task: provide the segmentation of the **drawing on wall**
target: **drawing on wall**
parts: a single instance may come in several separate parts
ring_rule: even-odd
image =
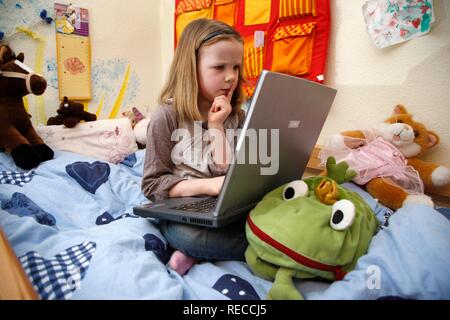
[[[58,90],[57,68],[56,62],[56,59],[57,58],[53,57],[52,58],[46,59],[45,64],[46,66],[45,77],[47,81],[47,87],[54,88],[52,89]]]
[[[395,1],[389,0],[369,0],[364,3],[362,9],[366,26],[366,30],[376,47],[383,48],[410,40],[426,34],[430,31],[431,25],[434,21],[434,17],[433,0],[427,0],[418,1],[412,0],[399,0]]]
[[[47,24],[39,14],[44,10],[54,13],[54,0],[36,0],[18,1],[0,0],[0,30],[5,36],[17,32],[17,28],[21,29],[20,35],[11,40],[11,45],[16,51],[25,53],[27,64],[46,78],[48,86],[44,96],[25,97],[24,102],[34,125],[46,124],[47,118],[55,114],[60,102],[58,95],[59,88],[58,83],[56,53],[54,40],[55,26]],[[87,111],[94,113],[101,119],[120,117],[122,111],[133,105],[139,93],[140,81],[138,75],[130,61],[124,58],[97,57],[91,67],[92,91],[92,99],[85,104]],[[88,31],[82,24],[85,19],[82,11],[78,11],[74,6],[76,17],[71,10],[64,10],[67,19],[74,28],[73,34],[79,36]],[[86,72],[86,67],[75,54],[64,58],[63,67],[67,73],[80,75]],[[70,26],[66,25],[66,29],[70,29]],[[95,42],[90,44],[95,47]],[[52,23],[56,23],[56,19]]]
[[[78,57],[72,57],[65,59],[63,62],[65,69],[66,70],[70,72],[70,74],[74,75],[85,72],[85,67]]]
[[[17,26],[29,26],[37,22],[41,22],[39,15],[40,11],[52,12],[53,2],[46,0],[22,1],[0,0],[0,31],[4,33],[5,37],[15,32]]]
[[[89,111],[95,113],[97,117],[103,119],[120,117],[120,110],[124,110],[133,104],[139,91],[140,81],[135,71],[131,69],[130,62],[126,59],[112,59],[106,60],[94,61],[92,71],[92,82],[97,85],[93,93],[93,98],[90,104]],[[112,92],[115,94],[110,94]]]

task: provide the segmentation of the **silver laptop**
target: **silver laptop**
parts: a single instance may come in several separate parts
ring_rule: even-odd
[[[139,216],[212,227],[220,227],[244,217],[268,192],[281,185],[301,178],[320,133],[337,91],[326,86],[300,78],[264,70],[260,77],[248,110],[242,130],[237,140],[234,156],[224,180],[222,188],[218,197],[193,197],[171,198],[134,207],[134,213]]]

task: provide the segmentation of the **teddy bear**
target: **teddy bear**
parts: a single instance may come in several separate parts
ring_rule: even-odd
[[[66,128],[72,128],[76,126],[80,121],[93,121],[97,120],[96,115],[85,111],[82,103],[75,102],[70,100],[65,96],[59,107],[57,111],[58,115],[54,117],[50,117],[47,122],[47,125],[59,125],[63,124]]]
[[[135,136],[136,141],[140,150],[146,147],[147,128],[150,121],[150,117],[145,117],[136,107],[132,107],[131,111],[126,111],[122,112],[122,117],[126,117],[130,120]]]
[[[29,116],[25,108],[22,98],[28,94],[41,95],[45,92],[47,85],[46,80],[41,76],[34,73],[32,69],[24,64],[24,54],[15,55],[11,48],[6,45],[0,45],[0,111],[0,147],[12,156],[14,163],[19,167],[23,169],[29,170],[37,166],[42,162],[52,159],[54,155],[53,150],[48,146],[44,142],[34,129]]]
[[[441,187],[450,183],[450,169],[434,163],[421,160],[417,158],[427,150],[436,146],[439,142],[439,136],[426,128],[423,124],[415,121],[404,105],[396,105],[393,114],[384,123],[370,131],[355,130],[342,132],[331,137],[328,146],[324,147],[320,155],[323,163],[329,156],[334,156],[337,161],[346,161],[358,173],[353,182],[364,186],[371,195],[384,205],[393,209],[397,209],[408,203],[423,204],[433,207],[433,200],[424,193],[428,187]]]

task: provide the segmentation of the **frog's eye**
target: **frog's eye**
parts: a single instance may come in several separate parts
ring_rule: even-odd
[[[295,180],[297,181],[293,181],[286,186],[283,191],[283,199],[286,200],[290,200],[298,197],[302,197],[308,194],[308,187],[306,183],[304,181],[300,180]]]
[[[342,230],[346,229],[352,225],[355,215],[355,207],[353,203],[348,200],[344,199],[338,201],[333,204],[332,208],[332,212],[330,220],[330,225],[333,229],[338,230]]]

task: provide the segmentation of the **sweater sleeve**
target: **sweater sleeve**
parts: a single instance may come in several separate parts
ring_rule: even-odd
[[[172,132],[178,127],[176,113],[171,105],[164,105],[154,111],[147,129],[147,142],[142,183],[141,187],[144,194],[149,200],[154,201],[161,200],[169,197],[169,190],[179,182],[186,179],[173,174],[174,165],[171,158],[171,153],[175,143],[171,139]]]

